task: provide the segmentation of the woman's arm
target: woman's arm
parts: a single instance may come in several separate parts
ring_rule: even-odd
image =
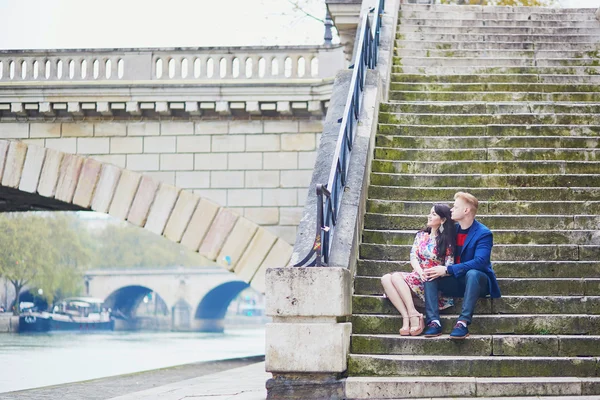
[[[423,270],[420,264],[419,259],[416,253],[419,245],[420,245],[422,234],[421,236],[418,232],[413,243],[410,254],[410,262],[412,267],[414,271],[418,273],[420,277],[424,280],[424,275]]]

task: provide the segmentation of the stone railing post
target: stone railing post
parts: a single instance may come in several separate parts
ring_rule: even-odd
[[[600,6],[596,11],[595,13],[596,19],[600,20]]]

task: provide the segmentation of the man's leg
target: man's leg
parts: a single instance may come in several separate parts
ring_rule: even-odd
[[[459,321],[463,321],[469,324],[471,323],[474,310],[478,299],[489,294],[489,279],[486,274],[478,270],[468,270],[465,276],[465,288],[463,300],[463,305]]]

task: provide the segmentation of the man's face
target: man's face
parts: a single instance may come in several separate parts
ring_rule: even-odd
[[[454,202],[454,205],[451,210],[451,217],[453,221],[459,221],[463,219],[469,212],[469,207],[467,203],[461,198],[457,198]]]

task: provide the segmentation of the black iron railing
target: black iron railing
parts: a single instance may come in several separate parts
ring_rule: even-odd
[[[370,12],[374,12],[373,23],[369,19],[369,15],[365,15],[361,22],[359,41],[355,58],[349,92],[343,116],[340,120],[341,124],[328,182],[316,185],[317,203],[317,211],[316,234],[312,249],[296,266],[328,266],[330,248],[337,221],[338,214],[346,182],[350,156],[361,106],[366,78],[366,70],[376,68],[377,62],[382,15],[384,8],[384,0],[379,0],[377,6]]]

